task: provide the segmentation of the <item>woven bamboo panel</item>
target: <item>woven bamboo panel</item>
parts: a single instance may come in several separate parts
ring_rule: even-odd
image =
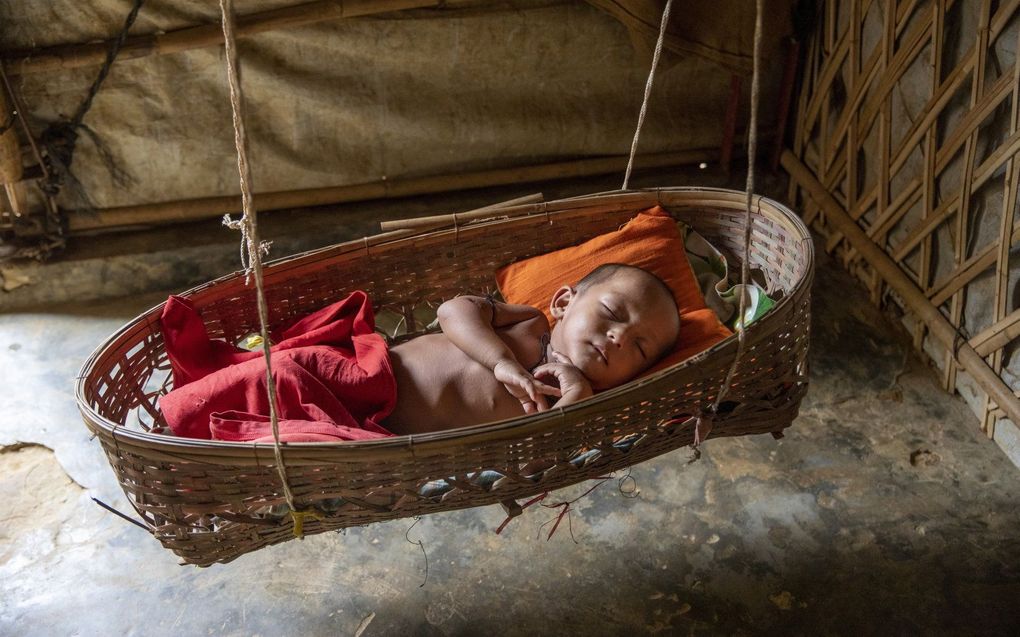
[[[847,2],[820,1],[820,12],[807,51],[793,151],[858,224],[956,329],[959,341],[970,345],[1013,391],[1020,390],[1020,361],[1010,361],[1020,330],[1019,264],[1010,256],[1020,238],[1016,193],[1020,178],[1018,107],[1020,67],[1017,62],[1020,2],[981,0],[851,0]],[[888,276],[864,261],[795,181],[791,181],[790,201],[802,201],[805,221],[826,238],[826,246],[871,289],[873,301],[895,311],[914,336],[915,346],[927,353],[941,370],[947,390],[959,389],[981,418],[981,426],[991,438],[1005,413],[986,397],[990,387],[969,375],[960,375],[955,350],[932,339],[918,312],[886,287]]]
[[[706,437],[780,432],[793,421],[807,386],[806,358],[809,332],[809,291],[813,270],[813,250],[805,227],[791,211],[763,198],[753,212],[752,265],[765,271],[770,291],[780,299],[775,309],[748,328],[745,349],[727,397],[716,415],[707,414],[737,351],[735,336],[688,361],[571,406],[496,423],[429,434],[338,444],[286,444],[282,452],[290,486],[300,507],[319,507],[323,519],[306,522],[305,533],[316,533],[377,521],[520,499],[593,478],[692,443],[699,414]],[[160,420],[156,400],[168,389],[166,356],[157,322],[161,305],[138,317],[102,345],[84,366],[76,391],[86,425],[96,433],[130,502],[158,540],[190,563],[202,565],[229,561],[248,551],[294,537],[290,516],[269,515],[268,509],[286,502],[271,446],[174,438],[146,431]],[[578,243],[621,226],[638,210],[660,203],[738,261],[742,254],[743,192],[673,189],[592,196],[524,207],[520,216],[397,238],[380,235],[269,263],[265,278],[272,323],[279,324],[320,307],[357,289],[366,289],[377,307],[400,309],[493,289],[495,270],[506,263]],[[234,340],[258,327],[253,291],[237,273],[188,291],[211,333]],[[536,479],[526,478],[525,465],[540,459],[549,463]],[[444,479],[449,487],[441,494],[427,495],[426,483]],[[487,469],[505,476],[491,485],[480,480]],[[626,449],[613,445],[629,435]]]

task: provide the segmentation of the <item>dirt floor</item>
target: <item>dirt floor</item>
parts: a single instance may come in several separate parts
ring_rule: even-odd
[[[281,544],[205,570],[183,565],[142,530],[99,508],[91,497],[130,511],[97,442],[91,440],[77,413],[72,392],[74,376],[89,352],[125,321],[162,299],[156,294],[0,315],[0,552],[0,635],[214,634],[225,635],[317,634],[370,635],[869,634],[1017,634],[1020,629],[1020,472],[980,430],[963,402],[940,391],[934,374],[913,355],[898,329],[869,304],[866,293],[820,251],[813,301],[811,387],[800,416],[781,442],[765,436],[709,440],[700,461],[688,465],[689,450],[679,450],[633,468],[631,482],[609,481],[576,504],[567,524],[546,540],[555,510],[532,507],[498,536],[493,531],[505,518],[498,506],[381,524]],[[582,485],[551,496],[553,501],[572,499],[591,487]]]

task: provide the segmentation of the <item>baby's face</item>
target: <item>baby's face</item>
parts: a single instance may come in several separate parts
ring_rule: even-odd
[[[578,293],[571,287],[561,288],[553,297],[551,308],[556,322],[552,330],[550,343],[553,349],[565,356],[587,377],[595,390],[608,389],[627,382],[652,365],[675,344],[679,328],[679,317],[671,299],[639,273],[620,271]]]

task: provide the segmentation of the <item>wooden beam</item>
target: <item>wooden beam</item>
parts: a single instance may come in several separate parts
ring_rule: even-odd
[[[3,86],[0,86],[0,132],[0,173],[0,184],[11,184],[21,181],[23,177],[23,169],[20,146],[15,128],[19,115],[15,113],[15,108],[8,98]]]
[[[359,201],[394,198],[484,187],[604,174],[625,171],[628,159],[625,155],[511,168],[424,177],[383,180],[360,184],[255,194],[255,204],[260,211],[303,208]],[[103,209],[90,213],[79,212],[69,215],[69,231],[74,234],[119,228],[168,224],[217,217],[240,210],[240,195],[201,198]],[[695,150],[639,156],[635,158],[635,168],[658,168],[716,161],[718,150]]]
[[[925,322],[931,334],[950,352],[956,351],[956,360],[973,378],[1014,423],[1020,423],[1020,402],[1014,393],[973,348],[970,344],[959,339],[957,330],[927,298],[924,294],[909,278],[861,229],[811,172],[790,150],[783,153],[782,164],[787,171],[822,209],[828,223],[837,228],[858,252],[902,298],[912,312]]]
[[[321,0],[237,17],[236,32],[238,36],[247,36],[272,30],[291,28],[325,21],[421,8],[444,6],[444,0]],[[2,57],[7,72],[13,75],[35,73],[103,64],[111,41],[56,46],[32,50],[3,52]],[[135,59],[152,55],[162,55],[223,44],[222,28],[217,19],[212,22],[167,32],[128,37],[118,55],[118,60]]]

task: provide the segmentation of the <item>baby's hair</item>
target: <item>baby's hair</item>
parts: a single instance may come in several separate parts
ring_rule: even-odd
[[[578,294],[583,293],[587,288],[611,278],[622,271],[637,272],[646,277],[664,294],[669,298],[675,308],[679,311],[673,291],[659,276],[641,267],[618,263],[607,263],[597,267],[585,276],[574,286]]]

